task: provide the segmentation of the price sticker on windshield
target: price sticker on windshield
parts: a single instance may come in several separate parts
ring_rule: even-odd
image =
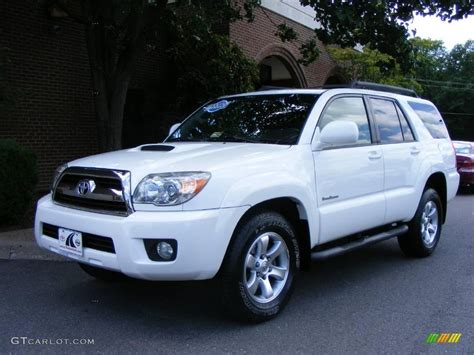
[[[226,108],[230,103],[229,101],[225,100],[221,100],[215,103],[204,107],[204,111],[208,112],[209,113],[213,113]]]

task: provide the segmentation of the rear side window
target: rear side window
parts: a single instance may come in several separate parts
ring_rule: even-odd
[[[415,111],[426,127],[430,133],[432,137],[436,139],[440,139],[449,138],[449,135],[441,116],[434,106],[426,103],[415,102],[410,100],[408,103],[413,110]]]
[[[330,103],[320,119],[318,125],[321,130],[330,122],[340,120],[352,121],[358,126],[359,132],[359,137],[356,144],[371,144],[371,135],[368,118],[364,102],[362,97],[344,97],[340,98],[337,98]]]
[[[371,98],[370,100],[379,135],[380,142],[386,144],[404,142],[400,121],[398,115],[397,110],[393,101],[388,100]]]

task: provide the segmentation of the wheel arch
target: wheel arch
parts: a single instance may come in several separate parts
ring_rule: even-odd
[[[307,210],[303,203],[299,200],[293,197],[278,197],[263,201],[250,207],[240,218],[235,228],[225,254],[225,258],[232,248],[238,229],[253,216],[258,213],[264,211],[273,211],[279,213],[291,223],[295,230],[297,239],[299,243],[301,262],[301,269],[308,269],[311,261],[310,255],[311,245],[311,238]]]
[[[447,181],[446,177],[444,173],[440,171],[432,173],[427,180],[425,185],[425,189],[430,188],[434,189],[440,197],[442,205],[443,212],[442,219],[444,225],[447,213]]]

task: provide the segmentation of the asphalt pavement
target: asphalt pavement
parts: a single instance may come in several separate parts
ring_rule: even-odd
[[[353,253],[314,264],[311,271],[302,273],[290,303],[278,318],[264,324],[250,325],[232,321],[222,314],[218,306],[220,289],[215,281],[196,282],[154,283],[137,281],[109,284],[97,281],[83,273],[75,263],[43,260],[0,260],[0,353],[50,353],[54,352],[83,353],[245,353],[272,354],[276,353],[363,354],[474,353],[474,195],[459,195],[450,205],[441,240],[433,256],[423,259],[407,259],[399,249],[396,240],[390,240]],[[463,333],[457,344],[426,344],[429,333]],[[86,341],[90,344],[70,344]]]

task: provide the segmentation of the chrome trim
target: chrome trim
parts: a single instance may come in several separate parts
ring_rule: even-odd
[[[134,212],[133,203],[132,204],[131,185],[131,173],[127,171],[114,171],[115,174],[121,178],[123,190],[122,192],[122,196],[126,204],[127,210],[129,215]]]
[[[64,207],[95,213],[119,216],[128,216],[134,212],[131,195],[131,172],[127,171],[106,169],[82,167],[67,167],[60,175],[56,181],[52,193],[52,200],[54,204]],[[122,190],[121,194],[118,190],[111,189],[109,190],[119,198],[119,200],[115,200],[110,198],[100,198],[101,196],[106,197],[104,194],[96,194],[99,198],[89,196],[86,200],[93,201],[95,200],[100,201],[110,202],[114,201],[119,202],[124,202],[127,212],[121,212],[99,209],[88,208],[64,203],[59,202],[55,200],[57,189],[59,184],[65,175],[76,175],[89,177],[110,178],[120,181],[122,186]],[[67,196],[76,197],[82,197],[76,194],[72,194],[66,191],[61,193]]]

